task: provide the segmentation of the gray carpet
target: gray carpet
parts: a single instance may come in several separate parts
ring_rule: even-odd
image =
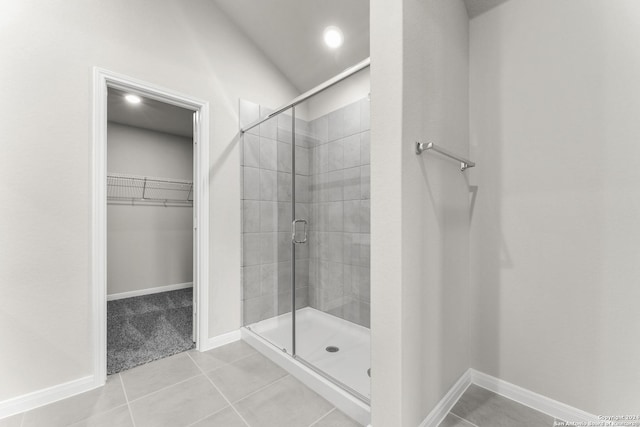
[[[107,302],[107,373],[112,374],[191,349],[195,347],[192,338],[193,311],[192,296],[192,288],[112,301]]]

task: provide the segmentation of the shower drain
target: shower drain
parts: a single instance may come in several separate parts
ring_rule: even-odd
[[[339,351],[339,348],[335,346],[328,346],[327,348],[326,346],[326,351],[332,353],[334,353]]]

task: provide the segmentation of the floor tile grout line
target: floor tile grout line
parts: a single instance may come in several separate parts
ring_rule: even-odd
[[[519,405],[524,407],[535,412],[543,415],[553,419],[557,419],[555,417],[548,413],[537,409],[533,407],[526,403],[524,403],[518,400],[513,399],[507,396],[501,392],[497,392],[489,389],[483,386],[478,385],[474,383],[470,383],[467,389],[473,386],[480,388],[508,401],[513,404]]]
[[[73,426],[82,422],[90,419],[93,417],[100,416],[126,405],[128,408],[131,417],[131,412],[127,398],[126,391],[123,384],[121,379],[120,383],[125,397],[125,404],[117,405],[108,409],[97,412],[90,415],[84,418],[82,418],[71,423],[69,426]],[[21,417],[20,427],[24,427],[24,419],[25,421],[27,411],[22,413],[22,419]],[[34,408],[34,410],[45,407],[58,402],[61,402],[76,396],[71,396],[71,397],[54,402],[48,405],[43,406],[38,408]],[[99,388],[104,388],[104,385]],[[135,422],[133,426],[135,427]],[[120,376],[119,374],[116,375]]]
[[[283,370],[286,373],[283,376],[271,382],[248,394],[230,403],[236,403],[257,393],[290,375],[287,372]],[[258,351],[256,351],[249,355],[245,356],[218,368],[208,371],[209,372],[214,372],[221,368],[234,364],[234,363],[245,359],[252,356],[259,355],[263,357]],[[201,370],[208,379],[210,379],[204,369],[199,366],[195,361],[196,360],[192,358],[197,367]],[[190,359],[192,357],[189,355]]]
[[[189,351],[185,351],[169,357],[172,357],[181,354],[185,354],[189,360],[193,363],[200,373],[170,385],[165,386],[159,389],[136,398],[129,401],[123,378],[122,373],[113,374],[119,376],[122,387],[125,393],[125,397],[128,403],[134,403],[141,399],[159,392],[174,386],[185,382],[195,378],[203,374],[208,380],[210,380],[206,374],[206,373],[195,361],[189,354]],[[236,361],[242,360],[246,358],[260,353],[256,352],[242,357],[232,362],[226,364],[221,367],[230,365]],[[220,368],[218,368],[211,370],[214,371]]]
[[[192,423],[186,425],[185,427],[191,427],[207,419],[208,418],[213,416],[221,412],[229,407],[230,406],[225,406],[225,407],[218,411],[211,414],[209,414],[204,417],[197,420]]]
[[[203,373],[199,373],[197,374],[177,382],[170,385],[165,386],[159,389],[144,395],[136,398],[130,401],[129,403],[134,403],[149,396],[153,395],[177,385],[178,385],[198,377]]]
[[[212,385],[216,390],[225,400],[232,409],[240,418],[246,425],[247,427],[251,427],[249,423],[247,421],[217,386],[206,374],[198,365],[198,368],[202,373],[204,376]],[[187,352],[187,356],[195,363],[195,361]],[[209,416],[213,415],[215,414],[209,414]]]
[[[202,421],[208,418],[218,414],[223,411],[231,407],[231,405],[227,405],[220,409],[197,420],[191,423],[184,427],[190,427],[197,424]]]
[[[449,413],[456,416],[457,417],[466,421],[467,421],[466,419],[459,415],[455,413],[454,412],[455,406],[457,405],[455,405],[450,409]],[[471,385],[471,383],[465,390],[463,393],[463,395],[464,395]],[[456,403],[457,404],[461,399],[462,401],[462,395]]]
[[[468,424],[475,427],[479,427],[477,425],[466,419],[457,415],[451,411],[448,413]]]
[[[241,357],[230,362],[225,362],[221,365],[208,371],[209,372],[215,371],[219,369],[223,368],[252,356],[259,354],[261,354],[256,351],[255,351],[250,354]],[[202,369],[203,370],[204,370],[194,359],[190,357],[190,358],[197,367]],[[189,353],[191,351],[198,351],[194,349],[190,349],[185,352],[185,353]],[[210,351],[212,350],[207,350]],[[202,352],[205,353],[207,352]]]
[[[114,407],[107,410],[92,414],[89,416],[73,422],[73,423],[67,425],[66,427],[73,427],[94,417],[96,417],[104,415],[110,412],[123,407],[128,406],[126,402],[122,404]]]
[[[292,376],[288,373],[284,375],[284,376],[277,379],[266,385],[265,385],[258,389],[232,402],[234,404],[246,399],[252,396],[281,381],[288,377]]]
[[[127,405],[130,419],[131,420],[133,427],[137,427],[136,424],[131,407],[128,403]]]
[[[116,375],[118,375],[119,381],[124,394],[126,403],[129,404],[128,394],[127,394],[122,377],[123,376],[119,373]]]
[[[133,413],[124,384],[122,376],[119,372],[118,375],[120,382],[125,398],[129,414],[133,427],[136,427],[135,419],[134,418]]]
[[[333,408],[310,424],[309,427],[312,427],[335,411],[336,409],[334,406]]]

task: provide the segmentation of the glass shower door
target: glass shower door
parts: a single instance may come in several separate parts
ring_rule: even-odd
[[[307,101],[275,115],[243,136],[243,313],[245,326],[298,361],[366,402],[370,396],[369,265],[369,101],[366,97],[339,107],[328,107],[334,103],[319,102],[314,105]],[[260,118],[270,112],[260,107]]]
[[[293,255],[292,232],[294,187],[293,176],[292,121],[293,109],[288,109],[243,134],[243,229],[243,324],[269,342],[293,356],[292,281],[294,272],[292,266]],[[241,105],[241,118],[246,124],[257,119],[272,112],[267,108],[243,101]]]
[[[310,184],[309,180],[310,160],[305,130],[307,122],[297,114],[298,108],[294,106],[292,125],[292,148],[293,194],[292,246],[293,254],[292,266],[293,270],[291,287],[292,293],[292,305],[294,305],[292,334],[294,355],[299,355],[300,344],[305,344],[304,339],[298,339],[304,336],[304,330],[300,331],[298,327],[300,323],[299,315],[305,315],[300,311],[309,306],[309,284],[310,232],[311,222],[309,204],[310,206]]]
[[[296,358],[301,362],[366,402],[370,396],[370,308],[369,167],[369,100],[367,96],[336,106],[335,94],[321,94],[317,96],[326,98],[318,101],[313,97],[296,107],[301,113],[295,123],[295,204],[297,217],[308,216],[308,237],[306,246],[296,245],[296,292],[305,296],[296,306],[295,319]]]

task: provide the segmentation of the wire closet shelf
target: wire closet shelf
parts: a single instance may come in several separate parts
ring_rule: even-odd
[[[193,206],[193,181],[131,175],[129,174],[107,173],[107,202],[110,204],[136,203],[147,204],[181,206]]]

